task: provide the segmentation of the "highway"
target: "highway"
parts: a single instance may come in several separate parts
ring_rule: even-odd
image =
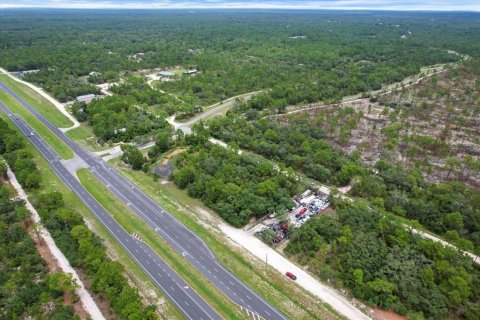
[[[261,297],[224,267],[215,257],[203,240],[185,226],[105,162],[79,146],[67,137],[6,85],[0,82],[0,89],[11,95],[72,149],[76,154],[86,162],[91,172],[124,203],[134,212],[161,237],[168,243],[221,291],[254,319],[262,318],[275,320],[288,319],[274,308]],[[68,179],[63,181],[76,192],[92,211],[99,210],[105,214],[103,215],[93,212],[108,229],[109,223],[115,223],[112,218],[105,222],[101,219],[106,215],[109,216],[58,160],[59,156],[40,140],[49,152],[45,156],[51,165],[55,164],[56,171],[61,169]],[[199,316],[203,313],[199,313],[192,319],[216,319],[220,317],[197,295],[194,301],[201,306],[205,317]],[[157,261],[162,260],[139,240],[132,241],[132,236],[126,234],[132,243],[143,244],[146,252],[139,251],[143,258],[148,250]],[[32,130],[27,128],[22,120],[14,118],[16,125],[22,124],[21,130],[28,136]],[[167,294],[178,307],[184,296],[179,300],[169,292]],[[129,252],[144,270],[149,273],[143,266],[143,260],[137,260],[136,255]],[[165,287],[159,285],[165,280],[163,276],[161,280],[154,280],[165,293]],[[95,203],[97,207],[90,207],[86,200]],[[7,113],[12,113],[2,104],[1,108]],[[185,304],[181,304],[180,310],[184,313]],[[183,282],[177,274],[176,283]],[[39,142],[36,137],[30,140]],[[170,275],[174,271],[169,270]],[[189,306],[194,307],[192,302]],[[124,243],[118,241],[125,247]]]
[[[57,175],[71,190],[75,192],[89,209],[133,259],[177,307],[188,319],[222,319],[196,292],[190,289],[180,276],[175,273],[148,245],[128,233],[115,221],[78,181],[63,165],[60,161],[61,157],[49,147],[47,143],[42,139],[38,135],[30,126],[17,115],[13,114],[4,103],[0,101],[0,107],[38,150],[48,162]]]

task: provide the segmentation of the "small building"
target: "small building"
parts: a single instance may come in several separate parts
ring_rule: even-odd
[[[88,95],[83,95],[76,97],[75,101],[78,102],[90,103],[93,99],[100,99],[105,97],[102,95],[90,94],[86,94]]]
[[[123,128],[117,129],[114,130],[114,134],[116,135],[117,134],[126,132],[126,128],[124,126]]]
[[[190,48],[192,49],[188,49],[188,53],[193,54],[197,54],[202,52],[202,50],[197,48]]]
[[[88,75],[92,77],[97,77],[103,75],[99,72],[93,71],[88,74]]]
[[[189,69],[188,71],[187,69],[184,73],[184,74],[189,75],[195,74],[199,71],[196,69]]]
[[[138,62],[142,61],[144,56],[145,56],[145,53],[141,52],[137,53],[129,55],[128,54],[128,59],[133,61]]]
[[[30,70],[15,72],[13,72],[16,76],[21,78],[28,74],[32,73],[36,73],[40,71],[40,69],[36,69],[34,70]]]
[[[169,78],[175,76],[175,73],[168,71],[161,71],[157,74],[161,77],[165,77]]]
[[[300,35],[298,36],[291,36],[288,38],[293,39],[306,39],[307,37],[308,36]]]

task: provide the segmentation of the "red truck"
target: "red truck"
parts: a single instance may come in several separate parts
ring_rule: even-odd
[[[295,216],[297,218],[301,216],[305,213],[307,209],[306,208],[302,208]]]

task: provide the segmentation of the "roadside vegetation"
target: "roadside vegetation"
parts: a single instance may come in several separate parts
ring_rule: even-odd
[[[279,172],[269,163],[247,155],[240,155],[216,145],[206,143],[199,148],[192,147],[186,152],[180,154],[176,157],[175,164],[176,171],[172,174],[172,179],[179,188],[186,189],[189,195],[195,198],[200,198],[209,207],[216,211],[228,222],[237,227],[241,227],[247,224],[252,217],[259,218],[273,212],[286,212],[286,208],[293,207],[291,197],[300,190],[300,186],[293,178],[289,178]]]
[[[140,171],[131,170],[118,159],[114,159],[109,162],[144,192],[158,202],[184,224],[203,239],[214,253],[221,263],[268,301],[289,317],[306,319],[310,318],[331,319],[337,319],[342,318],[327,305],[319,303],[318,299],[310,295],[290,282],[286,282],[283,275],[270,268],[264,271],[260,272],[265,266],[263,262],[249,259],[243,250],[232,244],[226,243],[224,237],[216,228],[221,218],[213,218],[213,212],[207,212],[208,208],[204,206],[200,200],[194,199],[187,194],[186,190],[181,190],[171,182],[166,183],[156,176]]]
[[[43,221],[45,227],[49,230],[57,245],[67,258],[73,267],[80,268],[91,284],[91,289],[96,297],[108,301],[107,306],[103,311],[111,313],[120,319],[129,319],[133,317],[139,317],[143,319],[158,319],[154,306],[144,306],[145,302],[141,299],[137,292],[129,283],[129,279],[124,276],[125,271],[120,263],[111,260],[107,257],[105,247],[99,237],[94,234],[87,228],[80,212],[84,214],[87,210],[75,195],[64,186],[52,172],[45,160],[39,156],[33,147],[26,144],[26,139],[22,137],[18,130],[11,128],[4,120],[0,119],[0,153],[9,163],[23,187],[28,191],[32,203],[37,209]],[[38,165],[42,173],[36,185],[31,185],[22,170],[25,170],[32,174],[39,173]],[[167,315],[176,315],[176,311],[168,310],[171,306],[162,311]],[[139,281],[146,278],[138,277]],[[142,275],[142,271],[136,270]],[[4,113],[1,118],[5,118]],[[11,141],[16,141],[13,145]]]
[[[72,105],[71,110],[75,117],[81,122],[87,121],[92,128],[93,132],[101,143],[108,142],[130,141],[135,138],[139,141],[143,140],[148,141],[152,139],[159,130],[169,126],[165,119],[160,117],[149,114],[137,106],[134,98],[130,96],[119,96],[115,95],[101,99],[94,99],[90,104],[80,103],[76,103]]]
[[[365,202],[348,203],[344,202],[336,202],[336,216],[322,215],[308,222],[294,234],[284,252],[303,264],[323,280],[333,283],[337,286],[348,288],[353,295],[370,305],[408,315],[408,319],[434,319],[457,318],[472,320],[477,319],[480,314],[480,296],[477,289],[480,285],[480,268],[470,258],[463,256],[456,250],[409,233],[402,224],[397,223],[380,207],[371,207]]]
[[[112,96],[72,105],[72,112],[84,127],[69,135],[96,149],[98,143],[133,142],[139,144],[155,140],[155,146],[145,153],[132,146],[123,146],[122,164],[115,162],[122,172],[159,201],[167,202],[176,216],[204,238],[218,254],[221,260],[264,296],[287,297],[293,293],[277,279],[261,278],[265,286],[253,282],[249,262],[231,259],[222,242],[176,207],[170,195],[197,198],[237,228],[274,212],[281,213],[292,206],[291,196],[301,190],[305,180],[296,180],[296,171],[314,180],[347,190],[356,202],[335,201],[336,212],[311,219],[294,233],[284,252],[324,280],[334,284],[369,305],[392,310],[413,319],[480,319],[479,267],[457,251],[423,239],[411,233],[397,221],[419,224],[464,250],[480,253],[479,138],[479,73],[480,31],[477,14],[464,13],[352,13],[296,12],[285,16],[274,12],[240,13],[207,12],[199,14],[153,12],[147,15],[129,14],[77,13],[66,20],[53,13],[47,21],[43,12],[25,12],[26,20],[18,20],[14,13],[7,13],[0,23],[2,43],[0,65],[14,71],[40,69],[26,74],[24,79],[38,84],[64,102],[82,94],[100,92],[94,85],[109,81]],[[179,119],[190,118],[207,106],[235,95],[262,90],[248,101],[237,101],[225,117],[194,125],[192,135],[175,134],[165,118],[174,115]],[[124,208],[83,169],[79,175],[107,208],[128,214],[118,216],[125,228],[138,227],[158,252],[165,250],[151,232],[132,217],[128,208]],[[149,176],[163,154],[175,146],[189,147],[175,157],[172,181],[186,193],[170,185],[163,188]],[[0,92],[0,97],[13,106],[58,151],[68,154],[26,111]],[[207,294],[209,283],[193,281],[189,267],[182,266],[186,278],[213,301],[218,293]],[[434,75],[415,83],[407,78],[420,72],[430,65]],[[296,306],[306,317],[319,315],[310,307],[297,302]],[[228,303],[221,299],[216,302],[225,316],[234,316]],[[226,142],[233,151],[209,144],[210,136]],[[166,250],[172,264],[181,266],[182,258]],[[345,96],[360,97],[354,101],[339,104]],[[175,70],[174,75],[160,76],[160,70]],[[282,311],[291,300],[287,298],[278,303]],[[283,115],[304,105],[306,111]],[[269,286],[275,286],[281,293],[270,295]],[[182,74],[186,69],[196,69],[193,74]],[[239,156],[238,148],[250,151]],[[46,51],[45,41],[52,43]]]
[[[65,115],[58,111],[54,105],[48,101],[38,93],[32,89],[27,86],[12,79],[6,75],[0,73],[0,81],[4,83],[13,90],[23,99],[27,102],[39,112],[43,116],[51,122],[56,126],[60,128],[64,128],[71,127],[73,124]]]
[[[81,182],[85,187],[95,198],[127,232],[131,234],[136,233],[144,241],[184,279],[188,284],[192,288],[201,296],[218,312],[224,317],[230,319],[248,319],[247,315],[241,313],[241,310],[226,297],[198,271],[193,268],[188,262],[154,231],[151,227],[147,225],[132,211],[122,203],[86,169],[82,169],[76,172]]]
[[[3,103],[9,107],[13,114],[17,114],[33,128],[63,159],[69,159],[73,158],[73,151],[62,141],[57,137],[42,123],[24,107],[11,96],[3,91],[0,91],[0,99]]]
[[[2,267],[0,271],[0,289],[1,293],[0,306],[0,319],[15,319],[26,318],[63,320],[80,319],[74,312],[74,308],[64,301],[73,301],[77,299],[75,292],[76,284],[69,275],[59,272],[49,273],[47,265],[38,252],[34,241],[28,232],[34,233],[30,212],[24,206],[23,202],[16,202],[11,200],[13,195],[5,182],[5,171],[1,168],[0,173],[0,228],[2,235],[0,243],[0,259]]]

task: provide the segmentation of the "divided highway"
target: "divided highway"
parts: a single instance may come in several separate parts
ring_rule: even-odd
[[[6,85],[0,82],[0,89],[11,95],[72,149],[78,156],[86,162],[91,172],[123,202],[160,236],[207,278],[221,291],[254,319],[262,318],[276,320],[283,320],[287,318],[221,265],[203,241],[195,234],[105,162],[79,146],[67,137]],[[60,158],[43,141],[32,137],[31,141],[40,150],[41,145],[50,152],[44,155],[57,172],[61,171],[68,179],[63,181],[75,191],[108,229],[110,223],[118,224],[110,217],[110,222],[103,218],[108,215],[58,160]],[[197,295],[194,302],[189,303],[189,307],[196,303],[201,306],[202,313],[197,313],[192,319],[219,319],[218,315]],[[130,242],[140,246],[139,250],[142,257],[149,252],[157,260],[161,260],[142,241],[135,240],[123,230],[123,236],[128,238]],[[165,293],[165,288],[159,284],[168,279],[157,279],[155,274],[151,275],[143,265],[145,260],[138,260],[135,254],[130,253]],[[28,137],[31,131],[24,122],[14,116],[12,120]],[[178,298],[170,296],[171,292],[166,292],[184,314],[192,314],[184,311],[186,304],[179,304],[185,297]],[[1,109],[7,113],[11,113],[5,105],[1,104]],[[128,250],[124,243],[116,237],[119,242]],[[176,279],[175,283],[179,283],[182,279]],[[90,207],[89,202],[97,206]],[[186,289],[189,294],[193,291]],[[169,270],[170,275],[175,272]],[[79,193],[81,189],[85,194]],[[173,290],[175,293],[180,290]]]
[[[187,283],[158,256],[150,247],[140,240],[133,237],[124,230],[103,208],[78,181],[63,165],[60,161],[61,157],[49,147],[47,143],[42,139],[38,135],[26,122],[17,115],[14,115],[0,100],[0,108],[29,139],[30,141],[45,158],[58,176],[71,190],[75,192],[90,210],[127,252],[133,259],[177,307],[188,319],[196,320],[197,319],[222,319],[222,317],[214,310],[194,291],[188,287]]]

